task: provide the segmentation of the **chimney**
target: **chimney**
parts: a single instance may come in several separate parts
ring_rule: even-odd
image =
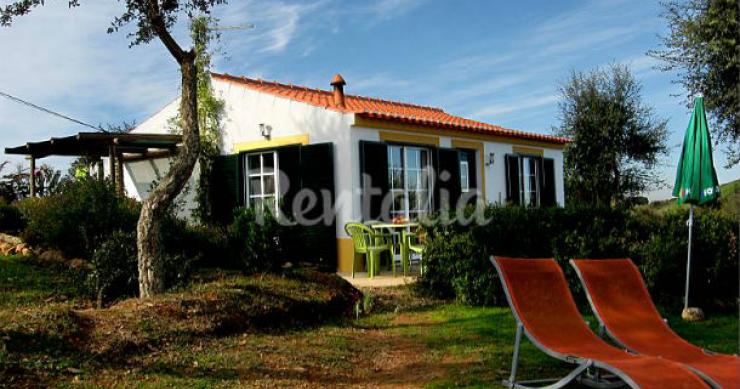
[[[341,75],[337,73],[333,78],[330,83],[333,87],[333,95],[334,105],[342,108],[346,108],[345,101],[345,97],[343,89],[346,84],[345,80],[343,79]]]

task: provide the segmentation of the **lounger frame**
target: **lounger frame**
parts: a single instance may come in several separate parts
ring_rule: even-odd
[[[639,387],[630,377],[615,367],[599,361],[559,353],[546,347],[528,332],[514,307],[507,283],[500,268],[495,260],[495,256],[491,256],[490,260],[498,272],[502,286],[513,316],[517,324],[512,361],[511,373],[508,379],[501,382],[507,387],[524,389],[541,388],[555,389],[561,388],[574,381],[591,387],[605,389],[622,387],[628,385],[633,388]],[[522,334],[526,335],[530,342],[547,355],[565,362],[577,365],[575,369],[561,379],[544,379],[521,381],[517,381],[518,361]],[[589,374],[590,368],[608,370],[621,381],[610,381],[605,377],[597,373]],[[547,383],[551,385],[541,386],[530,386]]]
[[[638,355],[640,354],[630,348],[611,332],[599,314],[593,301],[588,288],[585,283],[583,276],[579,268],[575,264],[572,258],[569,263],[576,273],[583,287],[584,292],[591,308],[591,310],[598,321],[599,325],[599,336],[603,337],[606,336],[617,345],[634,354]],[[710,377],[689,365],[682,364],[687,368],[700,377],[713,388],[717,389],[721,389],[721,386]],[[716,354],[708,350],[702,348],[703,352],[709,355]],[[662,321],[669,322],[664,317]],[[641,280],[645,289],[644,280]]]

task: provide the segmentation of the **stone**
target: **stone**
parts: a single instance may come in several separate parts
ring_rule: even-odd
[[[4,242],[13,245],[18,245],[23,243],[23,242],[20,238],[10,235],[4,233],[0,233],[0,242]]]
[[[21,255],[26,256],[32,255],[32,251],[29,248],[25,247],[20,252]]]
[[[82,269],[89,269],[92,267],[86,260],[79,258],[74,258],[68,262],[68,266],[73,269],[81,270]]]
[[[39,259],[43,261],[56,262],[62,262],[64,261],[64,257],[60,251],[56,250],[46,250],[41,253],[38,257]]]
[[[684,321],[693,322],[704,321],[705,317],[703,310],[697,307],[690,307],[683,310],[681,316]]]

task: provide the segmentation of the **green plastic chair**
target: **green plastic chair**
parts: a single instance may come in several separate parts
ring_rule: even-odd
[[[418,232],[402,231],[401,253],[404,276],[406,276],[409,270],[410,264],[410,255],[412,252],[420,255],[420,259],[419,263],[420,267],[420,274],[424,275],[424,264],[423,257],[425,249],[425,244],[423,243],[419,233]]]
[[[360,223],[350,222],[345,225],[345,231],[353,239],[354,254],[361,254],[365,255],[366,261],[366,266],[369,278],[373,278],[378,270],[381,252],[387,251],[392,254],[393,243],[389,235],[378,233],[369,227]],[[352,266],[352,278],[355,278],[355,261],[353,257]]]

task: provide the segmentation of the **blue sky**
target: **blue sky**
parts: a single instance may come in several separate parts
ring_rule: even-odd
[[[670,153],[656,168],[670,185],[684,131],[690,115],[680,96],[685,92],[670,80],[675,76],[653,69],[657,62],[645,55],[646,51],[659,46],[659,36],[667,31],[658,2],[636,0],[570,1],[505,1],[381,0],[373,2],[355,2],[336,0],[304,1],[254,1],[232,0],[230,5],[215,10],[224,27],[254,23],[255,29],[224,32],[214,64],[217,71],[326,88],[334,73],[340,72],[347,81],[347,92],[441,107],[452,113],[526,131],[549,133],[558,122],[558,85],[573,70],[587,70],[617,62],[629,65],[643,86],[643,99],[655,108],[656,115],[669,119]],[[0,89],[91,123],[141,122],[178,94],[179,70],[159,42],[129,49],[125,31],[110,35],[104,33],[111,19],[122,10],[118,1],[83,2],[83,6],[69,11],[65,1],[56,1],[21,19],[13,27],[0,29],[4,57],[0,64]],[[84,129],[0,98],[0,148],[72,133]],[[740,178],[740,168],[724,169],[725,156],[722,145],[714,153],[721,183]],[[652,190],[650,198],[668,198],[669,188]],[[181,42],[186,42],[186,26],[182,23],[175,32]],[[61,168],[67,160],[50,158],[49,162]]]

